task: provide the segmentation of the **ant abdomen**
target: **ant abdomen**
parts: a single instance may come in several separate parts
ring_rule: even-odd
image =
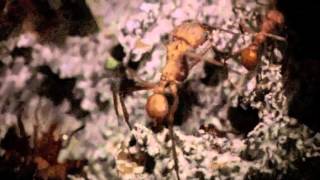
[[[162,123],[162,122],[168,114],[169,110],[169,107],[168,102],[166,97],[162,94],[161,94],[156,93],[148,97],[147,103],[146,106],[146,110],[150,118],[155,119],[156,121],[160,121],[157,123]]]
[[[252,70],[255,68],[259,61],[258,60],[258,46],[257,46],[254,44],[251,45],[241,51],[241,64],[247,68],[245,69]]]

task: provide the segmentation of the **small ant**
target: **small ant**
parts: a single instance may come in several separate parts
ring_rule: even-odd
[[[262,24],[260,26],[260,32],[256,33],[254,37],[253,41],[249,46],[245,48],[240,51],[241,60],[241,64],[247,68],[248,70],[252,70],[255,68],[259,61],[258,60],[258,52],[260,51],[262,44],[266,41],[267,37],[270,37],[276,39],[276,40],[285,41],[283,38],[276,35],[270,34],[271,33],[276,29],[276,27],[280,26],[284,24],[284,18],[282,14],[282,13],[277,10],[273,9],[272,9],[267,12],[267,13],[263,20]],[[251,31],[247,29],[246,29],[246,31]]]
[[[153,94],[147,98],[146,111],[150,118],[154,119],[157,124],[163,124],[165,120],[168,124],[169,132],[172,143],[172,150],[174,162],[174,167],[176,174],[178,180],[180,179],[178,161],[176,149],[176,143],[173,130],[174,116],[179,104],[178,92],[180,86],[187,77],[191,69],[202,60],[218,66],[225,66],[225,63],[215,60],[208,60],[203,57],[210,49],[217,51],[210,43],[206,44],[206,40],[210,39],[209,35],[213,29],[215,29],[235,34],[234,32],[219,28],[210,26],[193,21],[185,21],[174,29],[170,34],[168,43],[166,46],[167,52],[166,63],[161,73],[161,77],[159,83],[150,83],[142,80],[137,77],[132,70],[128,70],[129,73],[137,78],[137,84],[134,88],[123,90],[120,87],[119,98],[120,104],[123,112],[124,118],[131,131],[132,130],[132,126],[129,121],[129,115],[125,106],[123,98],[125,93],[140,90],[152,90]],[[249,71],[257,62],[257,51],[259,46],[265,41],[266,37],[272,37],[279,38],[275,35],[269,34],[276,24],[283,24],[283,18],[275,11],[270,11],[267,16],[267,21],[263,22],[261,32],[257,33],[255,40],[250,46],[231,56],[236,56],[241,55],[241,62]],[[112,88],[115,110],[117,116],[119,119],[118,103],[117,92],[116,88]],[[171,96],[173,100],[170,106],[167,97]],[[200,51],[195,51],[201,47]]]

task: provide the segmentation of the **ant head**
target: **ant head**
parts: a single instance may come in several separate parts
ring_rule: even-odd
[[[283,24],[284,22],[284,18],[282,14],[282,13],[277,10],[270,10],[267,14],[267,18],[273,21],[279,25]]]
[[[169,107],[167,99],[165,95],[158,93],[156,93],[152,95],[148,97],[148,98],[146,106],[146,110],[149,116],[150,117],[159,121],[162,121],[167,115],[169,111]]]

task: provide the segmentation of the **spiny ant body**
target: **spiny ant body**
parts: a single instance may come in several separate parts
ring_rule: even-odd
[[[195,48],[204,43],[207,39],[208,32],[201,24],[194,22],[185,22],[174,30],[171,35],[171,41],[167,45],[167,61],[162,71],[161,79],[160,79],[159,83],[154,86],[153,89],[154,94],[148,98],[146,109],[150,117],[161,121],[167,116],[169,111],[168,104],[164,95],[167,93],[172,95],[176,98],[178,89],[178,85],[182,83],[187,77],[189,73],[189,70],[193,67],[188,67],[187,59],[189,54],[192,54]],[[195,56],[199,56],[200,59],[202,54],[194,54]]]

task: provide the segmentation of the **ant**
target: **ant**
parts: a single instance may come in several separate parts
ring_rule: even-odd
[[[174,162],[174,167],[176,174],[178,180],[180,179],[178,161],[176,149],[176,142],[174,136],[173,126],[174,120],[174,115],[178,107],[179,101],[178,95],[180,86],[186,79],[191,69],[202,60],[218,66],[225,66],[225,62],[214,60],[208,60],[203,57],[210,50],[218,51],[210,43],[206,44],[207,40],[210,39],[209,34],[215,29],[235,34],[234,32],[216,27],[211,26],[194,21],[185,21],[174,29],[170,34],[168,44],[166,44],[167,54],[166,58],[167,60],[165,65],[161,73],[161,77],[159,83],[150,83],[139,79],[135,73],[130,69],[128,69],[128,73],[138,78],[135,87],[125,87],[125,91],[121,88],[117,96],[117,90],[113,86],[112,90],[116,115],[119,119],[118,102],[118,95],[125,121],[128,126],[132,131],[132,126],[129,121],[129,116],[123,100],[125,93],[142,90],[152,90],[153,94],[147,98],[146,111],[149,117],[155,120],[156,124],[168,123],[169,133],[172,143],[172,151]],[[241,56],[241,62],[249,71],[257,64],[258,60],[257,53],[260,45],[264,42],[267,37],[272,37],[276,39],[282,40],[282,38],[275,35],[269,34],[277,24],[283,24],[283,17],[279,15],[278,11],[273,10],[267,13],[266,19],[262,24],[261,32],[256,34],[254,42],[248,47],[243,49],[238,53],[232,54],[232,56]],[[172,97],[173,101],[169,104],[167,97]]]
[[[276,35],[272,34],[271,33],[278,27],[284,24],[284,19],[283,14],[279,11],[275,9],[270,9],[267,13],[263,20],[261,25],[260,26],[260,32],[256,33],[254,37],[253,41],[249,46],[245,48],[240,51],[241,60],[241,64],[247,68],[248,70],[252,70],[255,68],[259,61],[258,55],[263,43],[267,40],[267,36],[280,41],[285,41],[285,39]],[[246,31],[253,32],[243,26],[240,27],[244,28]]]

